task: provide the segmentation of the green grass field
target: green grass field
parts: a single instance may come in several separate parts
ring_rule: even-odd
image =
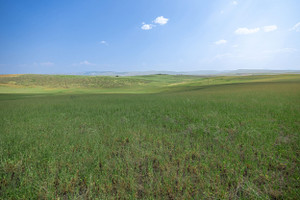
[[[131,77],[104,77],[37,75],[0,76],[0,199],[300,199],[300,147],[300,75],[281,75],[213,77],[156,75]]]

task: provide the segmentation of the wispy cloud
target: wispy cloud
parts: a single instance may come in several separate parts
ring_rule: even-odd
[[[230,53],[226,53],[224,54],[219,54],[214,57],[213,60],[217,59],[221,59],[230,57],[234,56]]]
[[[274,31],[278,29],[277,25],[267,25],[269,26],[265,26],[260,28],[258,27],[250,29],[245,27],[236,29],[235,34],[240,35],[244,35],[253,34],[259,32],[261,30],[263,30],[265,32],[270,32]]]
[[[150,30],[154,27],[153,26],[152,24],[147,24],[143,22],[141,28],[143,30]]]
[[[156,18],[153,22],[160,25],[164,25],[168,23],[169,19],[162,16],[160,16]]]
[[[92,63],[91,63],[86,60],[79,63],[81,65],[96,65]]]
[[[300,32],[300,22],[299,22],[293,26],[290,30],[291,31],[293,31]]]
[[[47,61],[49,62],[43,62],[37,63],[39,62],[34,62],[33,65],[38,66],[52,66],[55,64],[52,62]]]
[[[215,45],[220,45],[228,43],[227,42],[227,40],[222,39],[220,40],[219,40],[213,43],[217,44]]]
[[[88,62],[90,61],[85,60],[83,61],[78,63],[74,63],[73,66],[85,65],[86,66],[94,66],[95,64]]]
[[[241,35],[245,35],[252,34],[256,33],[260,31],[260,28],[257,27],[257,28],[250,29],[246,28],[238,28],[235,32],[235,34]]]
[[[234,5],[238,5],[238,3],[239,2],[235,1],[230,2]]]
[[[269,50],[263,51],[263,53],[267,54],[271,54],[286,53],[294,53],[298,51],[297,49],[293,48],[281,48],[279,49]]]
[[[40,65],[45,66],[53,66],[55,64],[52,62],[43,62],[41,63],[40,64]]]
[[[101,46],[102,45],[104,45],[108,46],[108,42],[104,40],[100,41]]]
[[[264,32],[269,32],[277,30],[279,28],[275,25],[270,25],[268,26],[264,26],[263,28]]]

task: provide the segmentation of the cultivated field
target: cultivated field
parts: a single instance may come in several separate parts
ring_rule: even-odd
[[[215,77],[155,75],[149,76],[125,77],[106,77],[35,75],[14,75],[12,76],[0,76],[0,199],[193,199],[299,199],[300,195],[300,137],[300,75],[278,75]]]

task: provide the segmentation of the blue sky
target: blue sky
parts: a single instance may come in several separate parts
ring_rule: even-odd
[[[0,0],[0,73],[69,73],[91,71],[143,71],[156,70],[185,71],[208,70],[257,69],[300,69],[300,1],[296,0],[153,0],[28,0]]]

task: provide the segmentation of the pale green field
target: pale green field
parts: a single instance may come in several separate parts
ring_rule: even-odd
[[[217,85],[240,83],[265,82],[299,82],[300,78],[300,75],[296,74],[288,74],[286,75],[266,75],[244,76],[213,76],[209,77],[199,76],[175,75],[155,75],[143,76],[121,77],[99,76],[85,76],[63,75],[0,75],[0,93],[47,93],[45,94],[54,93],[156,93],[168,91],[172,91],[185,90],[185,88],[199,87]]]

